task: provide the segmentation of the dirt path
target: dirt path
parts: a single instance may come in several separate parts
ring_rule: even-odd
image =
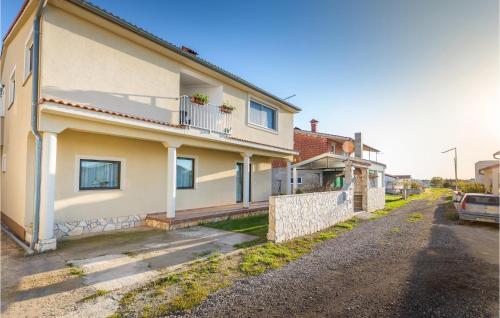
[[[429,206],[426,202],[416,201],[384,218],[362,224],[352,231],[338,238],[324,243],[314,252],[278,270],[241,281],[229,288],[219,291],[186,316],[205,317],[316,317],[320,316],[337,317],[370,317],[379,316],[420,317],[424,316],[443,317],[498,317],[498,296],[499,292],[498,273],[498,228],[489,226],[459,225],[445,217],[443,207]],[[422,213],[423,220],[409,223],[408,218],[411,213]]]

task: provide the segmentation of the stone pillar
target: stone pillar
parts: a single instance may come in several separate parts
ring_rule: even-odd
[[[54,234],[55,193],[57,146],[57,134],[52,132],[42,132],[42,147],[41,170],[40,206],[38,242],[36,244],[35,249],[40,252],[56,249],[56,240]]]
[[[292,189],[291,178],[292,180],[291,162],[292,161],[288,160],[286,162],[286,177],[285,175],[286,181],[285,186],[287,196],[288,195],[292,193]]]
[[[249,208],[250,204],[250,159],[252,155],[253,154],[246,153],[242,153],[243,159],[243,207],[248,208]]]
[[[347,160],[345,164],[344,173],[344,184],[347,185],[351,184],[354,180],[354,168],[351,161],[349,160]]]
[[[293,185],[292,187],[294,195],[297,191],[297,184],[298,178],[297,169],[295,166],[293,169]]]
[[[176,202],[176,173],[177,147],[169,146],[168,145],[167,174],[167,218],[175,218]]]

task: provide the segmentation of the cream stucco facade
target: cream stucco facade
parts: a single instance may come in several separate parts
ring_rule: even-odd
[[[241,201],[242,206],[248,206],[250,201],[266,201],[271,193],[271,161],[277,158],[291,159],[293,153],[293,117],[298,108],[214,67],[151,39],[91,8],[85,7],[71,1],[48,0],[41,14],[38,121],[36,126],[42,135],[40,235],[46,239],[54,239],[54,224],[109,218],[129,217],[164,212],[171,218],[180,210],[232,204]],[[25,53],[32,37],[34,14],[38,1],[29,1],[5,39],[1,59],[1,81],[4,86],[2,98],[2,144],[1,203],[2,221],[24,240],[30,241],[33,226],[35,177],[35,140],[30,130],[32,87],[31,74],[25,79]],[[180,97],[196,92],[207,94],[211,103],[216,106],[228,101],[234,108],[229,120],[230,133],[223,133],[180,123]],[[120,162],[118,187],[114,189],[80,189],[81,159]],[[179,157],[193,159],[193,187],[189,189],[176,189],[176,161]],[[250,100],[255,101],[273,111],[275,123],[269,129],[250,121]],[[15,74],[15,98],[10,106],[11,86],[11,74]],[[237,171],[240,163],[244,174],[238,178]],[[242,182],[240,189],[236,182]]]

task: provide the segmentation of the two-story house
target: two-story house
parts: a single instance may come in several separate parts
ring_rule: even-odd
[[[211,207],[234,206],[247,210],[256,202],[267,201],[271,191],[272,161],[279,158],[289,160],[297,153],[293,150],[293,118],[300,108],[200,58],[190,49],[177,47],[85,1],[73,0],[25,1],[16,19],[4,37],[1,58],[2,108],[2,139],[1,208],[2,221],[19,237],[40,251],[56,248],[56,238],[131,227],[144,224],[150,214],[161,213],[167,221],[172,221],[180,211]]]

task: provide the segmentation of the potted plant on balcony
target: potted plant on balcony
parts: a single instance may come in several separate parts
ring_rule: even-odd
[[[208,96],[203,94],[197,93],[190,97],[192,103],[195,103],[199,105],[204,105],[208,103]]]
[[[219,106],[219,108],[221,112],[230,114],[236,108],[230,104],[230,103],[226,101],[222,104],[224,105]]]

